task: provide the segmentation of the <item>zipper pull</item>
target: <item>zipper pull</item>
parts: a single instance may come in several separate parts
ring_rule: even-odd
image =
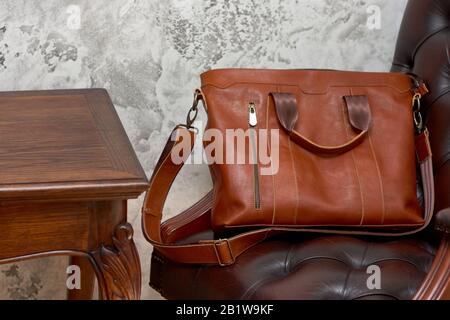
[[[249,126],[252,127],[256,127],[258,123],[257,119],[256,108],[255,104],[252,102],[250,102],[248,107],[249,113]]]

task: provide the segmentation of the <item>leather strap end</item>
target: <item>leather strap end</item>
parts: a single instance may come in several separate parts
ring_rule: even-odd
[[[416,136],[415,140],[416,148],[416,152],[419,163],[422,163],[429,159],[432,155],[431,146],[429,140],[429,134],[427,130]]]
[[[372,122],[372,118],[369,101],[368,97],[364,95],[357,96],[344,96],[344,100],[347,106],[349,117],[350,122],[353,127],[362,131],[368,131]]]
[[[290,93],[270,93],[269,97],[273,98],[273,100],[278,119],[282,126],[287,132],[292,133],[296,125],[299,118],[297,107],[297,100],[295,95]]]
[[[419,87],[418,87],[417,91],[422,97],[429,93],[429,90],[424,82],[423,81]]]

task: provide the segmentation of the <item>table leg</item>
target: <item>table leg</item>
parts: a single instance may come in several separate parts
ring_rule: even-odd
[[[99,286],[99,292],[102,299],[111,300],[136,300],[140,299],[141,289],[141,271],[140,262],[136,247],[133,240],[133,231],[132,226],[128,223],[124,223],[116,227],[112,240],[112,246],[102,246],[92,254],[96,264],[96,269]]]

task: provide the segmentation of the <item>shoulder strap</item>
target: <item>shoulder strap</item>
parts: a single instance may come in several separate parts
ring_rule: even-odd
[[[170,188],[178,173],[183,166],[193,148],[193,143],[195,140],[195,131],[183,126],[177,126],[172,133],[157,164],[153,175],[151,179],[150,186],[145,199],[143,209],[143,230],[146,237],[159,251],[172,260],[181,263],[210,264],[228,265],[233,263],[236,257],[255,244],[260,242],[265,239],[269,230],[251,232],[242,237],[237,237],[223,240],[203,241],[195,244],[185,245],[174,245],[164,242],[161,235],[161,224],[163,208]],[[171,153],[182,141],[181,137],[188,137],[191,139],[191,147],[188,153],[183,154],[181,161],[173,161]],[[212,199],[208,199],[206,203],[198,209],[202,213],[208,211],[212,205]]]
[[[190,264],[207,264],[225,266],[233,264],[237,257],[253,246],[276,234],[283,232],[300,232],[376,236],[404,236],[416,233],[426,228],[431,223],[434,207],[434,183],[432,163],[432,155],[429,140],[428,130],[424,130],[416,136],[416,150],[421,172],[425,202],[424,215],[425,225],[417,229],[406,232],[382,232],[337,230],[304,228],[265,228],[243,233],[231,238],[225,239],[201,241],[193,244],[181,245],[174,244],[173,241],[168,241],[161,235],[161,224],[164,204],[173,182],[192,151],[196,135],[196,131],[190,126],[191,122],[188,126],[180,125],[175,128],[172,133],[155,168],[143,206],[142,222],[144,235],[160,252],[174,262]],[[213,198],[211,192],[206,198],[190,209],[193,219],[202,219],[212,208]],[[184,139],[190,139],[190,149],[181,151],[180,159],[173,160],[172,153]],[[177,228],[172,232],[187,232],[182,228]],[[183,238],[175,234],[171,236],[172,239]],[[182,221],[181,227],[186,222]]]

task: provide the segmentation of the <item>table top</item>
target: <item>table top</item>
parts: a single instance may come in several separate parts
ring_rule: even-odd
[[[0,200],[84,199],[135,198],[148,188],[148,181],[132,147],[106,90],[100,89],[77,90],[35,91],[21,92],[0,92]]]

